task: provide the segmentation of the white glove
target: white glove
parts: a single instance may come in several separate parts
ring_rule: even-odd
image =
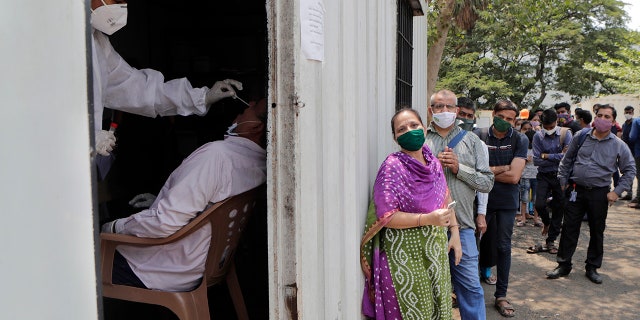
[[[208,105],[215,103],[222,99],[235,96],[236,94],[235,90],[242,90],[242,83],[238,81],[231,79],[225,79],[227,80],[219,81],[215,82],[211,89],[208,90],[205,97],[205,104]]]
[[[113,132],[102,130],[98,130],[95,134],[95,147],[97,153],[104,156],[108,156],[115,146],[116,142],[116,138]]]
[[[130,202],[129,200],[129,205],[133,206],[135,208],[147,208],[151,206],[156,199],[156,196],[152,194],[148,193],[143,193],[145,194],[140,194],[135,196]]]

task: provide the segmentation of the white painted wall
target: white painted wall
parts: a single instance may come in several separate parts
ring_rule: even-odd
[[[0,210],[3,219],[0,225],[0,319],[98,319],[97,306],[91,183],[90,173],[84,2],[77,0],[53,1],[13,1],[0,10],[0,50],[2,58],[0,62],[0,102],[3,119],[0,129]]]
[[[281,0],[267,4],[270,33],[270,102],[276,105],[270,110],[269,181],[269,251],[271,319],[357,319],[361,317],[361,303],[363,288],[363,277],[359,262],[359,248],[367,207],[375,176],[383,159],[398,148],[391,137],[390,120],[395,111],[396,41],[396,0],[379,1],[359,0],[347,1],[325,0],[325,62],[305,60],[300,50],[299,0]],[[424,16],[415,18],[414,87],[414,106],[425,115],[426,97],[426,21]],[[292,288],[297,288],[297,301],[293,299]]]

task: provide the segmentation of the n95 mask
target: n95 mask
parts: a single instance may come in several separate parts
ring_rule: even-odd
[[[114,4],[108,5],[102,0],[103,6],[98,7],[96,10],[92,10],[90,21],[91,25],[96,29],[108,35],[111,35],[126,25],[127,21],[127,4]]]

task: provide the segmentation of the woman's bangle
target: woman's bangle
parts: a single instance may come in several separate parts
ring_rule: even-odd
[[[418,215],[418,227],[422,226],[421,223],[421,218],[423,214],[422,213]]]
[[[452,225],[448,226],[448,228],[449,230],[453,228],[454,227],[458,227],[459,229],[459,225],[455,224],[457,225]]]

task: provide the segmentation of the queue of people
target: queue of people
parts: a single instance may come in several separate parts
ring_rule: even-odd
[[[433,121],[425,126],[415,110],[403,108],[392,118],[392,137],[400,146],[400,151],[390,155],[380,167],[362,243],[362,265],[366,281],[362,309],[365,316],[378,319],[397,319],[410,318],[433,319],[450,318],[451,300],[442,295],[450,291],[463,319],[485,319],[484,294],[480,281],[496,286],[493,304],[502,317],[514,317],[516,310],[507,297],[511,260],[511,245],[514,226],[524,226],[529,218],[541,231],[544,241],[528,248],[527,253],[546,252],[557,255],[558,267],[545,274],[550,280],[570,274],[583,216],[589,222],[590,238],[584,275],[595,284],[603,283],[598,271],[603,261],[603,237],[608,207],[626,192],[630,201],[632,182],[637,173],[634,155],[639,155],[640,120],[632,118],[633,109],[624,109],[629,115],[619,132],[624,141],[616,136],[616,109],[606,104],[596,106],[594,124],[589,110],[576,109],[574,118],[569,103],[558,103],[551,109],[522,112],[510,100],[498,100],[493,108],[493,124],[487,128],[475,128],[475,106],[471,100],[442,89],[431,97],[428,111]],[[430,257],[440,257],[449,250],[449,268],[443,268],[441,259],[421,264]],[[448,233],[449,242],[430,240],[435,229],[436,234]],[[613,190],[611,186],[616,171],[621,174]],[[415,233],[423,234],[424,239],[414,240]],[[420,285],[418,279],[431,279]],[[436,264],[429,272],[423,269]]]

